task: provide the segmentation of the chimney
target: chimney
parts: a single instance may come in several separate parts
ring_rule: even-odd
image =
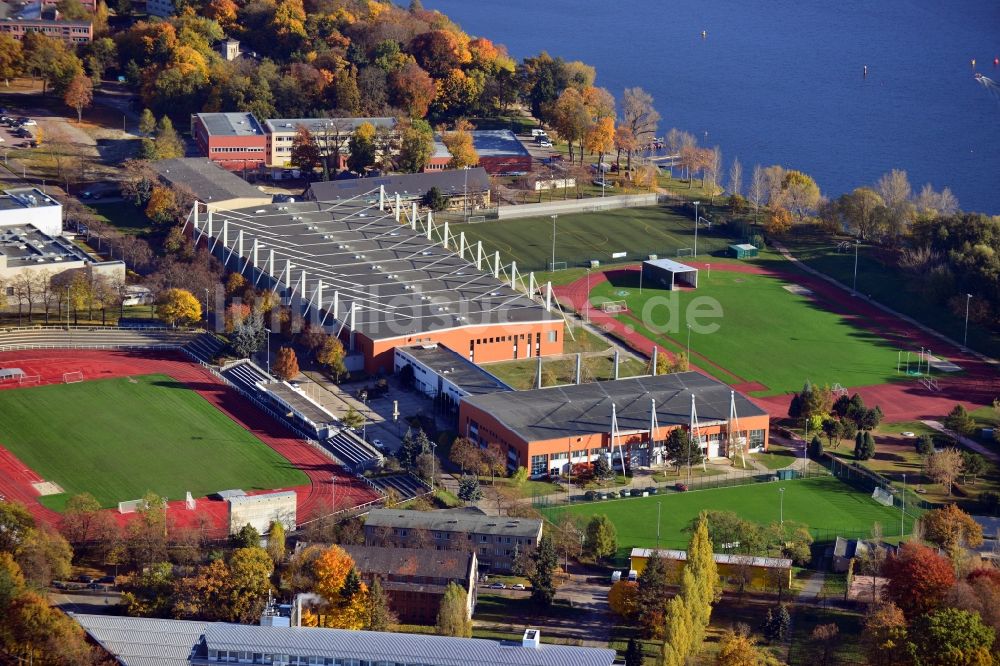
[[[522,640],[522,647],[537,649],[540,649],[540,630],[530,628],[525,630]]]

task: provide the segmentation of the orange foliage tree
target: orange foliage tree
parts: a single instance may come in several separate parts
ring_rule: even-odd
[[[299,374],[299,368],[295,351],[289,347],[280,347],[277,353],[273,367],[275,375],[281,379],[287,381],[293,378]]]
[[[883,573],[888,580],[888,594],[892,601],[903,610],[906,615],[911,618],[933,610],[941,604],[949,590],[956,582],[954,570],[948,559],[936,553],[932,548],[916,543],[909,542],[902,545],[897,554],[888,559],[883,568]]]
[[[608,600],[610,608],[617,614],[623,618],[630,619],[634,617],[638,609],[638,585],[635,581],[619,580],[613,584],[608,594]]]

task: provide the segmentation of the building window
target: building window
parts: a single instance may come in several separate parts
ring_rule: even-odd
[[[759,448],[764,445],[765,435],[765,431],[761,429],[749,431],[749,448]]]
[[[541,475],[548,472],[548,456],[543,454],[544,455],[535,455],[531,457],[531,467],[530,469],[531,475]]]
[[[557,331],[548,331],[548,341],[551,343],[557,342]]]

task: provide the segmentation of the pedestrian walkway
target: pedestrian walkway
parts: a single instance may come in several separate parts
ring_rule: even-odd
[[[825,579],[825,574],[817,572],[810,575],[810,577],[804,581],[803,585],[798,594],[798,600],[803,601],[814,601],[820,597]]]
[[[920,422],[937,431],[952,437],[971,450],[981,454],[995,463],[1000,463],[1000,454],[993,450],[968,437],[956,433],[946,428],[942,423],[932,420],[923,420]]]

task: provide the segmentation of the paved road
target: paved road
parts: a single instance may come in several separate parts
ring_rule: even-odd
[[[79,590],[77,591],[50,591],[49,596],[51,604],[66,612],[86,614],[118,614],[117,606],[120,602],[121,597],[120,592]]]
[[[923,420],[922,423],[935,430],[955,438],[963,445],[972,450],[982,455],[995,463],[1000,463],[1000,454],[993,450],[966,436],[960,435],[948,429],[940,422],[932,420]]]

